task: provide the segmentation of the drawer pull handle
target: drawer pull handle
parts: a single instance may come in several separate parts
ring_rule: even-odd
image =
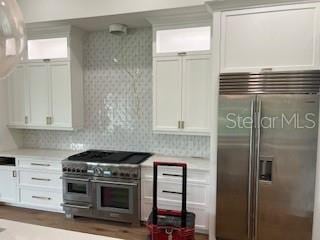
[[[49,164],[45,164],[35,163],[31,163],[32,166],[37,166],[48,167],[52,165]]]
[[[164,173],[161,175],[165,176],[178,177],[182,177],[182,175],[178,174],[170,174]]]
[[[52,199],[50,197],[46,197],[36,196],[32,196],[33,199],[48,200],[49,201]]]
[[[183,56],[187,55],[187,52],[178,52],[177,55],[179,56]]]
[[[181,195],[183,194],[180,192],[170,191],[164,190],[161,192],[166,193],[174,194]]]
[[[51,181],[51,179],[37,178],[32,177],[32,180],[41,181],[49,181],[47,182]]]

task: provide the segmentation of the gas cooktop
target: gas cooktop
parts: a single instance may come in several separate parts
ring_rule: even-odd
[[[89,150],[72,156],[62,161],[63,173],[65,175],[73,175],[78,177],[83,176],[91,176],[100,177],[115,178],[136,179],[140,179],[140,164],[152,155],[151,153],[137,152],[115,151]]]
[[[92,163],[98,163],[119,164],[140,164],[152,155],[151,153],[139,152],[114,151],[92,150],[88,150],[88,151],[77,154],[69,157],[68,160],[71,161],[83,162]]]

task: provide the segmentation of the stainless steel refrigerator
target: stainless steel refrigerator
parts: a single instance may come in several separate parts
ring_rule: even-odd
[[[312,240],[312,230],[317,152],[319,96],[318,98],[320,73],[316,71],[305,71],[303,72],[291,72],[251,74],[224,74],[220,76],[219,123],[218,147],[217,210],[216,238],[226,240]]]

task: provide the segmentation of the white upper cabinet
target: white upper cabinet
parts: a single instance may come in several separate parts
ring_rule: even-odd
[[[28,60],[33,60],[54,59],[59,59],[68,58],[68,40],[67,36],[62,38],[56,38],[40,39],[28,40],[27,43]]]
[[[210,51],[211,45],[211,26],[202,26],[204,27],[181,28],[175,29],[171,29],[155,30],[156,38],[155,40],[156,44],[156,54],[178,53],[183,52],[191,52]]]
[[[169,56],[185,54],[200,54],[198,53],[206,54],[210,53],[211,45],[211,26],[201,26],[197,27],[172,28],[168,29],[162,27],[154,28],[154,56]]]
[[[311,3],[309,4],[302,4],[241,10],[223,12],[221,19],[221,72],[259,72],[264,69],[269,70],[300,70],[319,69],[320,56],[319,40],[320,30],[319,3]]]
[[[154,125],[154,130],[159,131],[167,131],[178,130],[178,123],[181,119],[181,107],[182,69],[182,62],[180,57],[163,57],[161,58],[155,58],[153,63],[154,79],[153,83],[154,91],[154,109],[153,107],[154,115],[153,119]]]
[[[211,84],[211,26],[206,20],[199,22],[200,16],[199,19],[194,19],[192,23],[185,22],[180,24],[170,25],[163,24],[155,20],[152,22],[153,26],[153,129],[155,133],[162,134],[197,135],[208,135],[210,131],[209,126],[210,107],[209,106],[210,99],[209,95]]]
[[[193,56],[187,56],[183,58],[183,73],[182,96],[182,111],[183,131],[188,132],[200,133],[204,133],[209,131],[209,95],[210,90],[211,68],[211,64],[210,55],[202,55],[200,56],[197,55]]]
[[[18,65],[16,69],[9,78],[8,85],[10,94],[9,97],[9,106],[10,104],[9,113],[9,120],[12,124],[17,125],[21,125],[25,124],[27,112],[26,112],[28,101],[29,100],[26,96],[26,86],[25,65]]]
[[[47,76],[48,74],[48,69],[47,64],[43,63],[37,64],[28,64],[26,71],[27,81],[27,85],[29,96],[28,96],[30,100],[29,104],[30,114],[27,118],[28,119],[26,123],[30,126],[46,126],[47,117],[49,116],[49,80]]]
[[[12,80],[9,85],[10,120],[8,126],[12,128],[40,129],[59,130],[72,130],[82,128],[84,116],[83,105],[83,85],[82,62],[82,39],[83,33],[78,29],[71,27],[67,27],[62,29],[54,28],[54,30],[46,29],[40,29],[32,30],[30,36],[31,40],[28,41],[28,58],[11,76]]]
[[[211,74],[211,55],[193,55],[191,56],[161,57],[154,58],[153,70],[154,74],[153,83],[154,90],[153,123],[153,128],[156,133],[199,135],[205,135],[209,134],[209,98]]]
[[[72,106],[71,89],[71,85],[69,68],[69,63],[67,62],[58,63],[54,63],[50,64],[49,72],[51,83],[51,93],[50,91],[51,99],[51,110],[52,114],[51,115],[50,124],[55,127],[72,127]]]

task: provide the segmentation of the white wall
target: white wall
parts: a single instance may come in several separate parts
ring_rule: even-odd
[[[7,98],[8,100],[7,93],[7,80],[0,80],[0,151],[12,149],[17,148],[19,144],[20,145],[21,141],[21,137],[22,137],[20,133],[15,131],[11,131],[6,127],[8,120],[8,103]]]
[[[207,1],[203,0],[89,0],[91,1],[85,0],[17,0],[22,10],[26,23],[30,23],[48,21],[82,18],[94,17],[138,12],[151,11],[165,9],[187,7],[202,5]]]

